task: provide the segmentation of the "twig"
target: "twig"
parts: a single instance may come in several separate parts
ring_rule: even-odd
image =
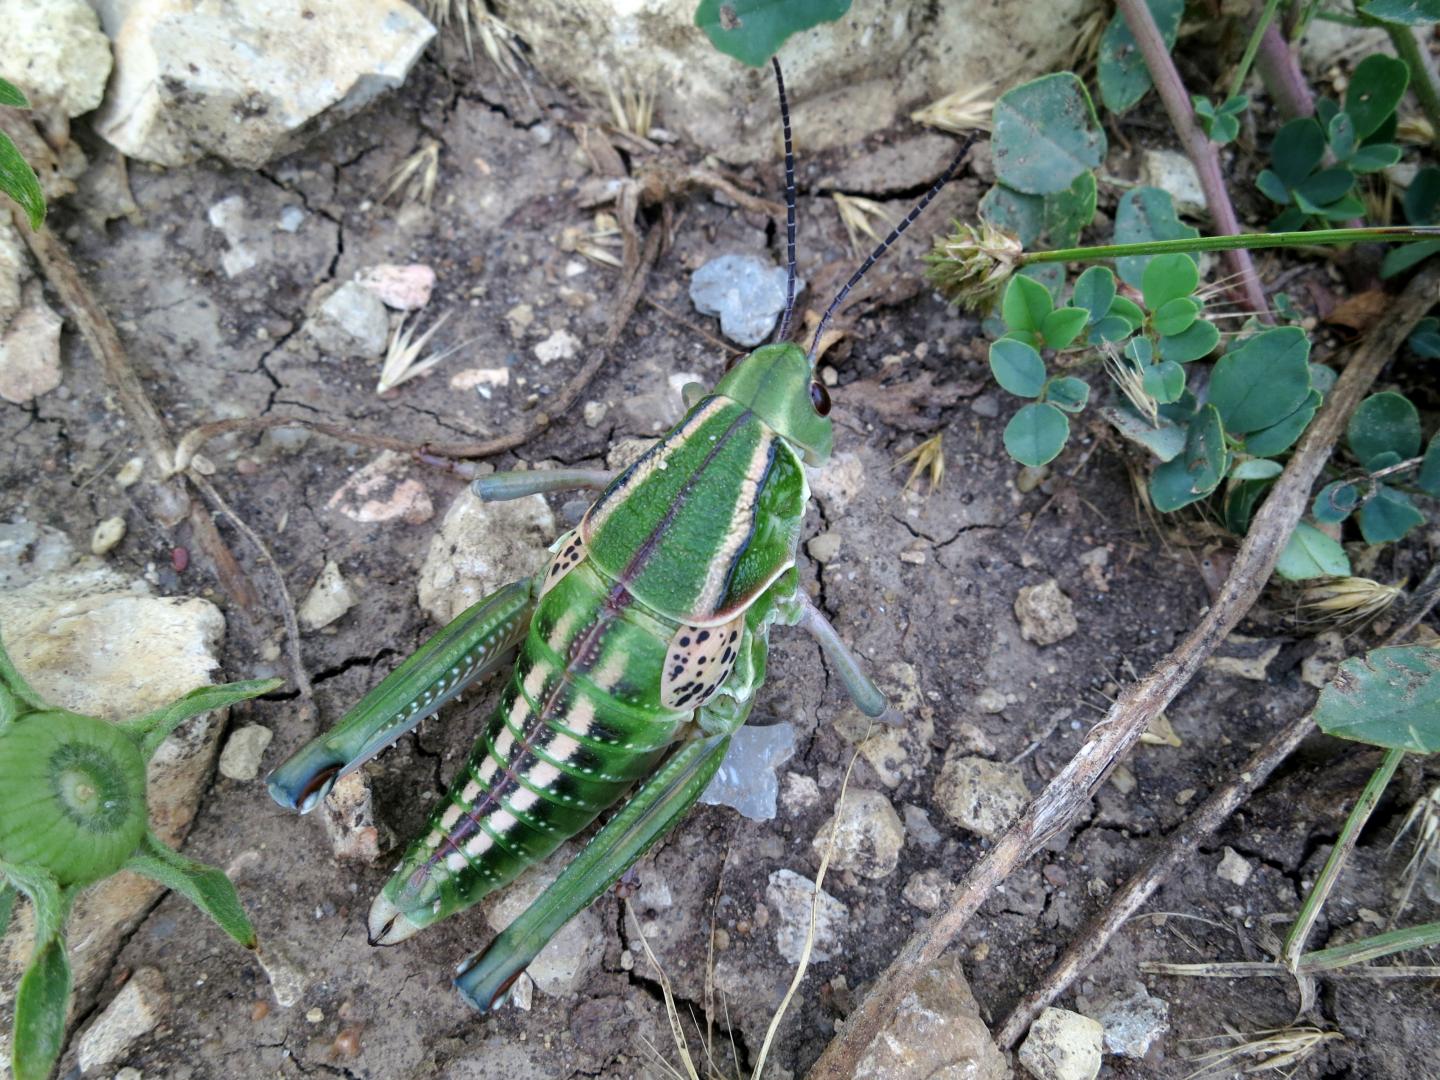
[[[1236,213],[1227,193],[1216,147],[1196,123],[1190,98],[1145,0],[1117,0],[1117,5],[1134,37],[1180,142],[1194,165],[1217,233],[1237,236],[1241,231]],[[1260,313],[1263,321],[1270,322],[1269,308],[1263,288],[1248,252],[1237,249],[1226,254],[1229,266],[1236,275],[1249,307]]]
[[[1315,111],[1314,98],[1293,51],[1278,27],[1272,22],[1263,35],[1256,59],[1256,68],[1280,111],[1289,119],[1312,116]]]
[[[1309,503],[1309,494],[1350,415],[1380,371],[1434,301],[1440,267],[1424,267],[1391,306],[1390,318],[1375,327],[1361,342],[1260,509],[1215,600],[1195,629],[1142,680],[1120,694],[1107,716],[1090,731],[1082,747],[946,898],[946,907],[913,934],[817,1062],[809,1080],[838,1080],[849,1076],[886,1021],[893,1016],[922,973],[931,967],[996,887],[1048,840],[1077,819],[1100,784],[1248,611],[1261,592],[1280,553]]]

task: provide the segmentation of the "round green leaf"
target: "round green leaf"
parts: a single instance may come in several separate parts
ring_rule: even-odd
[[[1074,307],[1063,307],[1055,310],[1045,317],[1041,326],[1041,334],[1047,347],[1058,350],[1068,347],[1082,331],[1089,320],[1089,312],[1082,308]]]
[[[1368,470],[1379,455],[1391,451],[1403,460],[1417,455],[1421,444],[1420,420],[1415,406],[1401,394],[1387,391],[1367,397],[1356,409],[1350,420],[1347,433],[1347,441],[1352,454]]]
[[[1424,515],[1414,507],[1408,495],[1383,484],[1377,484],[1374,492],[1361,508],[1358,519],[1362,535],[1367,543],[1375,544],[1395,541],[1400,539],[1413,528],[1424,522]]]
[[[994,131],[991,144],[997,178],[1009,186],[1024,193],[1044,195],[1069,189],[1081,173],[1098,167],[1105,155],[1106,140],[1087,90],[1075,74],[1063,71],[1028,82],[1002,95],[994,108]]]
[[[1330,121],[1327,127],[1327,138],[1335,159],[1342,162],[1346,161],[1354,152],[1358,143],[1352,118],[1346,112],[1339,112]]]
[[[1360,492],[1354,484],[1344,481],[1334,481],[1324,487],[1315,497],[1312,508],[1313,516],[1321,523],[1334,524],[1343,521],[1360,504]]]
[[[1123,341],[1134,329],[1127,320],[1116,316],[1106,316],[1094,325],[1089,338],[1090,344],[1097,344]]]
[[[1104,407],[1100,414],[1108,421],[1125,437],[1151,451],[1163,462],[1172,460],[1183,451],[1187,428],[1163,416],[1159,418],[1158,425],[1152,426],[1147,418],[1141,417],[1127,405],[1123,407]]]
[[[1351,573],[1351,564],[1341,544],[1308,523],[1299,522],[1277,561],[1275,570],[1278,575],[1288,580],[1296,581],[1319,577],[1346,576]]]
[[[797,32],[840,19],[851,8],[850,0],[700,0],[694,19],[695,25],[702,29],[717,50],[754,67],[764,66],[788,37]]]
[[[1164,336],[1159,340],[1159,354],[1164,359],[1184,363],[1205,357],[1211,353],[1219,343],[1220,335],[1218,329],[1212,324],[1202,319],[1198,319],[1181,333]]]
[[[1283,466],[1278,462],[1271,459],[1261,458],[1253,458],[1236,463],[1229,473],[1230,477],[1237,480],[1256,480],[1269,479],[1279,475],[1283,470]]]
[[[1067,376],[1053,379],[1048,384],[1045,390],[1045,400],[1070,413],[1077,413],[1084,409],[1088,401],[1090,387],[1085,381],[1076,377]]]
[[[1271,155],[1273,171],[1286,188],[1294,188],[1306,179],[1323,158],[1326,150],[1325,136],[1318,121],[1311,118],[1299,118],[1290,121],[1280,128],[1272,142]]]
[[[1164,336],[1171,336],[1183,333],[1193,325],[1198,317],[1201,307],[1200,302],[1189,296],[1182,296],[1166,302],[1153,313],[1152,324],[1155,331]]]
[[[1009,330],[1039,331],[1045,318],[1052,311],[1053,303],[1049,290],[1042,284],[1025,275],[1014,275],[1007,284],[1001,300],[1001,314]]]
[[[1440,750],[1440,651],[1422,644],[1372,650],[1367,655],[1344,660],[1331,684],[1322,690],[1313,715],[1318,726],[1329,735],[1384,747],[1430,754]]]
[[[1423,461],[1415,478],[1415,485],[1430,495],[1440,497],[1440,432],[1431,439],[1426,449]]]
[[[1355,184],[1355,176],[1346,168],[1333,168],[1319,171],[1311,175],[1294,188],[1297,202],[1304,207],[1308,204],[1315,207],[1323,207],[1334,203],[1346,195]]]
[[[1172,300],[1189,297],[1198,284],[1198,266],[1187,254],[1167,254],[1153,257],[1142,273],[1142,290],[1145,308],[1153,313]]]
[[[1144,390],[1159,403],[1167,404],[1178,400],[1185,390],[1186,378],[1184,369],[1173,361],[1165,361],[1146,368],[1141,376]]]
[[[1246,452],[1261,457],[1269,457],[1287,450],[1297,440],[1313,418],[1322,400],[1320,392],[1312,389],[1306,399],[1296,410],[1276,424],[1245,436],[1244,447]]]
[[[1019,463],[1032,467],[1039,467],[1053,460],[1060,452],[1068,438],[1069,424],[1064,412],[1050,404],[1041,403],[1026,405],[1013,417],[1004,430],[1003,439],[1007,452]]]
[[[1230,458],[1219,414],[1213,405],[1205,405],[1190,423],[1183,452],[1177,457],[1158,467],[1152,475],[1149,489],[1152,503],[1158,511],[1169,512],[1209,495],[1218,485],[1228,469]]]
[[[993,374],[1001,387],[1018,396],[1028,398],[1037,397],[1044,387],[1046,376],[1045,365],[1038,352],[1027,344],[1011,339],[1002,339],[990,344],[989,361]]]
[[[1114,242],[1118,244],[1147,241],[1192,238],[1199,235],[1198,229],[1184,224],[1178,218],[1170,195],[1162,189],[1151,187],[1138,187],[1126,192],[1118,201],[1115,219]],[[1155,256],[1126,256],[1115,260],[1116,271],[1125,282],[1140,289],[1144,270]]]
[[[1116,288],[1114,274],[1108,267],[1092,266],[1083,272],[1076,281],[1071,301],[1074,306],[1083,308],[1089,312],[1091,322],[1098,322],[1105,317],[1116,294]]]
[[[1346,92],[1344,110],[1353,119],[1356,137],[1362,141],[1381,128],[1382,124],[1394,113],[1408,85],[1410,71],[1403,61],[1376,52],[1362,60],[1353,72]]]
[[[1295,411],[1310,394],[1308,361],[1309,343],[1303,331],[1295,326],[1267,329],[1253,336],[1216,362],[1211,378],[1209,399],[1219,410],[1227,431],[1237,434],[1255,432],[1279,422]]]
[[[1404,194],[1403,203],[1407,220],[1410,224],[1421,225],[1434,224],[1440,220],[1440,168],[1428,166],[1419,170]]]
[[[1371,0],[1357,7],[1364,14],[1388,22],[1407,25],[1425,24],[1440,21],[1440,0]]]
[[[1400,147],[1391,143],[1381,143],[1360,147],[1346,162],[1347,167],[1358,173],[1368,173],[1382,170],[1398,163],[1402,155]]]
[[[1112,18],[1102,35],[1097,62],[1097,77],[1102,101],[1111,112],[1121,113],[1135,105],[1151,87],[1152,82],[1143,58],[1123,15],[1117,12]],[[1184,0],[1147,0],[1147,4],[1168,50],[1173,49],[1184,8]]]
[[[1263,169],[1256,178],[1256,187],[1270,200],[1281,205],[1288,205],[1293,201],[1287,186],[1273,170]]]

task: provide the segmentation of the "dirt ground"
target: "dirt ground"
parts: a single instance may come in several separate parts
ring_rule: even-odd
[[[108,220],[96,190],[55,209],[53,225],[68,241],[173,431],[218,417],[289,413],[425,443],[509,432],[582,364],[585,353],[541,365],[532,346],[562,328],[593,347],[608,322],[616,273],[559,247],[561,228],[591,223],[574,198],[589,170],[570,123],[585,117],[581,103],[537,84],[542,116],[512,87],[426,60],[400,92],[272,168],[254,174],[214,165],[129,173],[140,220]],[[893,689],[913,670],[902,766],[891,787],[862,759],[851,783],[926,810],[940,838],[907,837],[897,872],[878,881],[835,873],[824,886],[850,909],[850,931],[839,957],[814,966],[781,1029],[772,1076],[804,1075],[848,1009],[924,916],[901,891],[922,870],[959,878],[986,846],[935,807],[935,782],[950,747],[1021,764],[1033,793],[1069,758],[1118,685],[1162,656],[1197,618],[1225,551],[1212,551],[1145,516],[1131,486],[1138,460],[1097,425],[1080,430],[1039,489],[1022,493],[1000,437],[1011,404],[988,385],[980,327],[920,285],[918,255],[948,214],[969,218],[985,185],[973,175],[955,186],[889,266],[887,302],[864,309],[852,340],[835,353],[836,447],[859,464],[860,490],[816,503],[806,530],[840,534],[839,554],[801,575],[839,629]],[[300,1002],[277,1008],[266,974],[184,901],[166,897],[127,941],[94,1008],[103,1007],[129,970],[159,966],[177,999],[165,1022],[117,1064],[176,1080],[309,1074],[372,1078],[661,1076],[646,1043],[674,1059],[657,984],[613,895],[598,901],[604,956],[579,993],[479,1017],[448,987],[453,965],[492,933],[478,908],[391,950],[367,946],[361,918],[390,867],[336,862],[321,821],[281,813],[262,788],[214,776],[185,852],[229,868],[265,944],[307,977]],[[1101,1076],[1179,1078],[1222,1031],[1284,1027],[1299,1003],[1287,980],[1176,979],[1139,973],[1147,960],[1258,959],[1317,870],[1376,755],[1316,737],[1154,899],[1123,932],[1062,1006],[1142,983],[1170,1004],[1171,1029],[1145,1062],[1107,1056]],[[703,1015],[711,924],[725,932],[714,958],[716,1053],[748,1070],[792,970],[776,951],[766,882],[781,867],[814,877],[812,838],[830,814],[859,729],[811,640],[779,631],[755,722],[795,724],[798,752],[782,770],[817,781],[821,799],[759,824],[720,807],[701,807],[639,867],[655,906],[636,909],[684,1007]],[[1315,646],[1278,617],[1248,628],[1281,644],[1261,683],[1208,669],[1168,712],[1181,745],[1143,745],[1127,764],[1135,784],[1107,785],[1089,817],[1009,881],[970,923],[958,947],[984,1016],[997,1022],[1160,840],[1266,736],[1313,700],[1299,667]],[[376,454],[316,436],[297,445],[249,434],[212,443],[216,485],[271,546],[295,596],[333,559],[361,592],[355,610],[302,642],[322,717],[331,722],[434,629],[416,603],[415,574],[462,479],[417,464],[409,468],[437,509],[431,521],[359,524],[328,506],[333,493]],[[581,400],[608,406],[593,424],[577,409],[497,466],[548,461],[597,466],[616,439],[655,435],[655,416],[679,417],[676,372],[714,382],[727,358],[687,299],[688,274],[716,254],[783,247],[773,224],[699,191],[677,199],[673,237],[617,350]],[[0,486],[6,515],[59,527],[82,543],[99,520],[123,512],[130,531],[111,559],[137,574],[151,567],[162,592],[204,594],[230,607],[201,561],[177,573],[170,551],[189,537],[150,520],[104,477],[139,449],[87,349],[67,333],[64,388],[25,407],[0,407]],[[379,399],[372,364],[324,358],[300,330],[315,291],[377,262],[427,262],[440,276],[430,313],[453,311],[440,343],[472,342],[437,371]],[[1353,1079],[1440,1075],[1440,992],[1434,982],[1331,980],[1321,984],[1319,1016],[1340,1033],[1294,1075]],[[939,172],[951,142],[909,129],[800,166],[801,276],[814,281],[854,261],[830,198],[834,190],[905,204]],[[466,751],[492,698],[481,694],[388,751],[372,771],[381,826],[408,839]],[[1387,848],[1407,807],[1428,785],[1417,764],[1390,790],[1316,933],[1316,944],[1343,939],[1386,911],[1408,850]],[[1054,578],[1073,600],[1081,631],[1045,649],[1021,639],[1013,608],[1018,589]],[[231,678],[285,673],[271,595],[251,622],[230,609],[225,668]],[[430,207],[378,203],[387,175],[427,137],[442,143],[438,189]],[[944,435],[948,480],[931,496],[904,493],[895,457],[936,432]],[[231,719],[274,728],[266,770],[315,733],[287,699],[258,702]],[[511,381],[488,398],[447,384],[464,367],[509,367]],[[1417,579],[1427,557],[1422,546],[1392,548],[1376,577]],[[1254,868],[1244,887],[1216,875],[1226,845]],[[771,165],[740,177],[754,191],[776,198],[781,172]],[[244,204],[227,238],[207,211],[234,197]],[[262,590],[270,587],[253,551],[221,524]],[[258,261],[232,278],[221,261],[238,244]],[[535,323],[517,340],[505,315],[527,302]],[[1418,890],[1407,923],[1440,917]],[[305,215],[293,233],[276,227],[288,207]],[[1001,712],[982,711],[982,691],[1005,696]]]

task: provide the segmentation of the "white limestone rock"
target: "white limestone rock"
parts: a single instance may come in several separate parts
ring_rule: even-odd
[[[33,107],[43,112],[53,109],[70,119],[99,107],[111,69],[110,44],[101,29],[95,11],[83,0],[0,0],[0,24],[5,27],[5,47],[0,53],[0,76],[17,85],[26,95]]]
[[[434,538],[419,575],[418,590],[419,605],[438,623],[444,625],[465,609],[506,584],[539,571],[549,560],[548,548],[556,538],[557,523],[544,497],[538,495],[502,502],[485,503],[465,489],[456,496]]]

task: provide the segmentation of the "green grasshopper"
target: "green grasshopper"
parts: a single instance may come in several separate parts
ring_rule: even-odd
[[[474,481],[480,499],[503,500],[541,492],[604,487],[577,527],[553,544],[551,561],[536,577],[507,585],[465,611],[381,682],[336,726],[277,767],[267,783],[275,800],[304,814],[318,804],[334,784],[476,682],[519,657],[496,711],[443,800],[371,906],[367,925],[372,945],[393,945],[505,885],[634,789],[631,795],[546,891],[485,950],[464,962],[455,981],[463,996],[482,1011],[503,1002],[513,981],[560,928],[604,892],[687,812],[722,764],[734,732],[746,722],[765,677],[769,630],[778,622],[812,633],[857,706],[871,717],[885,713],[885,698],[800,588],[795,559],[809,492],[803,466],[825,463],[833,447],[829,395],[814,373],[816,351],[826,325],[850,291],[960,167],[968,142],[932,189],[863,263],[825,311],[808,353],[787,340],[796,282],[794,160],[783,76],[776,60],[786,164],[788,288],[776,340],[735,363],[708,395],[697,384],[686,388],[686,418],[615,478],[585,470],[498,473]]]

